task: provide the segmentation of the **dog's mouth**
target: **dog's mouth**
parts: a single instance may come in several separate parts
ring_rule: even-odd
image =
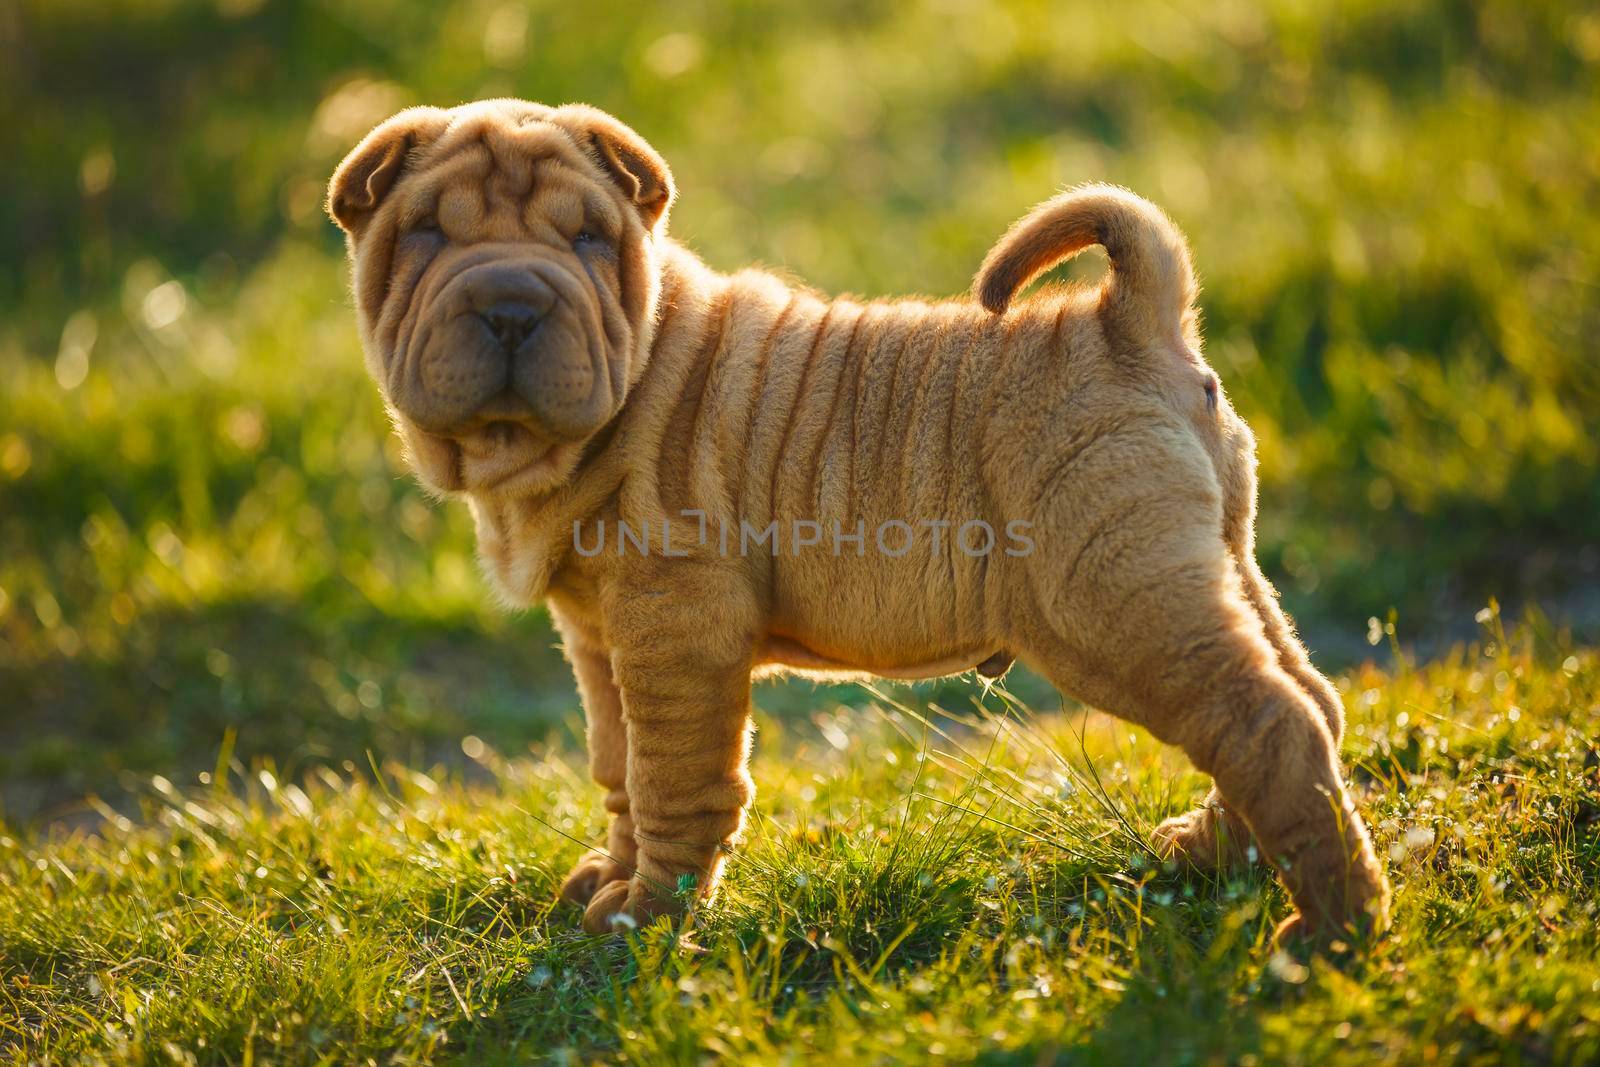
[[[476,432],[488,448],[509,449],[530,443],[531,433],[523,424],[507,419],[495,419],[485,424]]]
[[[401,412],[397,412],[399,428],[408,445],[412,465],[425,482],[444,491],[478,493],[501,498],[543,494],[565,481],[580,460],[589,436],[575,439],[560,436],[543,425],[526,403],[508,391],[493,398],[469,418],[446,429],[429,430],[411,421]]]
[[[467,488],[482,491],[493,491],[536,485],[555,473],[561,442],[542,431],[518,398],[498,397],[483,407],[471,421],[449,434],[459,451],[461,480]]]

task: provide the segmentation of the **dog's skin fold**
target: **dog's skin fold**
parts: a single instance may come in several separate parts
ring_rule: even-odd
[[[1062,194],[1016,224],[984,261],[969,301],[827,299],[758,271],[719,274],[665,234],[674,188],[666,162],[636,133],[594,108],[490,101],[448,110],[416,108],[381,124],[339,167],[328,209],[349,236],[355,299],[367,358],[421,480],[470,504],[487,573],[510,603],[550,605],[586,707],[592,770],[613,816],[606,844],[580,861],[563,888],[593,932],[687,908],[710,895],[754,791],[747,772],[751,675],[767,668],[919,678],[977,668],[994,675],[1018,657],[1068,694],[1140,725],[1185,751],[1217,786],[1206,805],[1155,830],[1159,849],[1203,865],[1240,859],[1252,838],[1279,871],[1298,909],[1279,933],[1325,935],[1386,924],[1388,888],[1338,769],[1341,703],[1310,661],[1254,559],[1255,445],[1201,355],[1188,248],[1160,210],[1126,191],[1096,185]],[[1048,288],[1013,306],[1014,294],[1042,271],[1091,243],[1106,247],[1112,268],[1098,287]],[[1001,536],[990,552],[972,554],[959,528],[980,519]],[[777,522],[779,542],[740,546],[740,533]],[[793,546],[794,523],[817,524],[817,544]]]

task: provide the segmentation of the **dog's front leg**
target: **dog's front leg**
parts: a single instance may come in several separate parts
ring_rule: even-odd
[[[691,632],[668,623],[632,628],[613,655],[612,668],[621,692],[627,736],[627,788],[637,848],[635,871],[630,879],[602,886],[587,906],[583,926],[592,933],[615,929],[621,915],[639,924],[661,914],[678,915],[713,892],[727,851],[738,835],[753,789],[747,769],[749,750],[750,649],[735,647],[724,629],[701,617]]]
[[[629,879],[636,864],[636,846],[626,781],[627,739],[622,714],[621,695],[613,679],[609,655],[594,639],[556,617],[564,639],[564,650],[573,668],[585,711],[587,747],[592,778],[605,790],[604,806],[610,816],[605,845],[580,857],[560,888],[563,900],[586,907],[598,891],[609,883]]]

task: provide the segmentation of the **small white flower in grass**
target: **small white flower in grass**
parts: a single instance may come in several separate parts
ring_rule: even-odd
[[[539,966],[532,971],[525,977],[525,983],[532,988],[540,988],[550,983],[553,978],[553,972],[547,966]]]
[[[1435,841],[1435,832],[1431,827],[1419,827],[1410,828],[1405,834],[1402,840],[1406,849],[1413,851],[1418,851],[1430,847]]]

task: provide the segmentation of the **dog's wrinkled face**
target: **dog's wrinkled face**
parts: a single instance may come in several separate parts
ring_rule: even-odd
[[[501,99],[452,109],[416,108],[398,114],[375,129],[338,168],[329,189],[328,210],[348,235],[355,296],[367,359],[422,479],[439,490],[493,494],[532,493],[558,484],[570,474],[588,440],[617,414],[648,353],[659,290],[656,251],[674,189],[666,166],[643,140],[611,117],[581,104],[555,108]]]

